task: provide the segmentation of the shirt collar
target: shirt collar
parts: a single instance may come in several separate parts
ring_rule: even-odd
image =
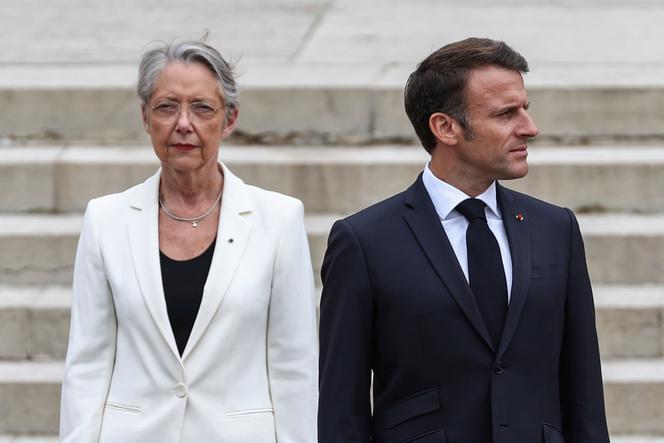
[[[470,197],[460,190],[436,177],[431,171],[427,161],[422,177],[424,185],[433,203],[440,220],[445,220],[461,216],[455,209],[458,204]],[[496,182],[494,181],[484,192],[476,197],[484,202],[489,210],[486,215],[491,218],[500,219],[502,218],[498,209],[496,193]]]

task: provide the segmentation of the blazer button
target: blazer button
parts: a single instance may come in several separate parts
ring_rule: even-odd
[[[495,374],[499,375],[504,373],[504,367],[502,362],[500,361],[499,361],[495,363],[494,370]]]
[[[187,389],[186,385],[182,383],[178,383],[175,387],[175,393],[177,397],[184,398],[187,394]]]

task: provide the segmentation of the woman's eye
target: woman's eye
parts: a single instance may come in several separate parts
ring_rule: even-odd
[[[210,105],[203,103],[195,103],[193,104],[192,105],[192,109],[195,113],[203,115],[207,115],[212,114],[216,111],[216,109]]]
[[[173,113],[177,112],[178,108],[178,106],[173,104],[165,103],[161,103],[163,104],[159,104],[153,109],[157,112],[162,113]]]

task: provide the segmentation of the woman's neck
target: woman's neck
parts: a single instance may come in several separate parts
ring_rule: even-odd
[[[163,168],[160,185],[160,199],[170,208],[195,209],[211,204],[218,198],[223,186],[223,173],[219,167],[215,164],[215,168],[210,170],[210,172],[201,174],[200,171],[193,173],[183,173],[165,168]]]

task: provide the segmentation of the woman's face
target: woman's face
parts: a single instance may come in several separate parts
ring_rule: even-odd
[[[220,92],[219,82],[206,66],[200,63],[172,62],[166,66],[157,79],[153,93],[148,103],[142,106],[142,114],[145,127],[151,139],[153,148],[163,167],[182,173],[201,172],[207,168],[217,168],[217,159],[220,142],[232,132],[237,116],[237,109],[226,120],[226,111]]]

